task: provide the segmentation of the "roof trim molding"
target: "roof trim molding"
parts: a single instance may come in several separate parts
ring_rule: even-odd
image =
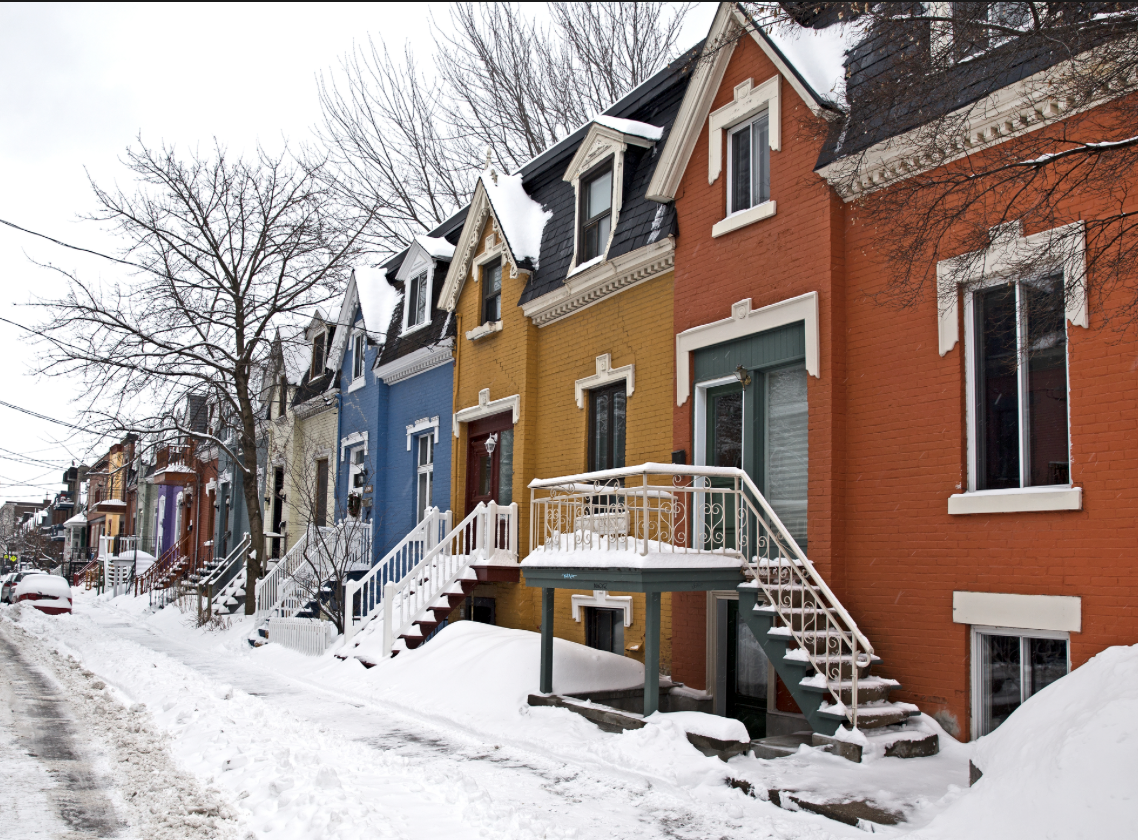
[[[355,315],[358,303],[358,294],[356,286],[356,276],[354,268],[345,291],[344,298],[337,319],[336,328],[331,346],[328,352],[328,367],[333,367],[330,363],[334,358],[335,364],[333,369],[338,372],[342,369],[343,355],[347,346],[349,336],[354,328]]]
[[[635,135],[623,133],[615,129],[594,122],[585,137],[571,161],[563,177],[563,181],[571,183],[594,164],[607,155],[616,151],[623,152],[629,144],[650,149],[655,141]]]
[[[388,385],[392,385],[439,366],[453,362],[453,338],[446,338],[435,344],[420,348],[402,357],[375,368],[375,375]]]
[[[455,252],[454,259],[450,262],[447,274],[440,293],[439,306],[453,313],[457,307],[458,300],[466,280],[471,275],[474,265],[474,257],[481,239],[481,231],[487,216],[493,219],[494,229],[503,244],[505,256],[510,266],[510,275],[512,279],[519,275],[518,263],[496,215],[480,176],[476,186]]]

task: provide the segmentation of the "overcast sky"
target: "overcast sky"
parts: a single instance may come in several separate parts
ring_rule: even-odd
[[[1,3],[0,14],[0,219],[82,246],[115,254],[118,243],[94,224],[78,217],[94,210],[87,175],[104,184],[127,183],[120,160],[123,150],[140,134],[149,145],[165,142],[187,147],[211,145],[215,136],[233,152],[307,139],[319,116],[315,75],[335,71],[340,57],[372,35],[395,47],[409,40],[425,58],[429,47],[427,20],[447,21],[446,4],[32,5]],[[111,444],[0,405],[0,500],[45,498],[59,489],[62,471],[74,460],[88,459]],[[115,265],[63,249],[0,225],[0,318],[33,327],[44,315],[29,303],[36,297],[61,293],[64,287],[57,274],[31,262],[52,263],[91,279],[119,277]],[[0,401],[74,423],[79,382],[32,376],[37,354],[26,331],[0,320]],[[716,4],[703,2],[689,17],[681,47],[689,46],[705,35]]]

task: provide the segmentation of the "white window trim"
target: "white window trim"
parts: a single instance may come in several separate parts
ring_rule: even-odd
[[[348,392],[356,390],[366,382],[367,367],[366,362],[366,353],[367,339],[365,330],[354,328],[352,334],[351,341],[352,363],[352,381]],[[361,369],[361,373],[357,376],[356,371],[357,367]],[[363,356],[362,363],[356,356]],[[358,352],[361,347],[363,352]],[[362,342],[358,340],[362,338]]]
[[[486,322],[471,330],[465,332],[465,337],[469,340],[473,341],[503,330],[503,321],[499,320],[494,322]]]
[[[471,278],[478,291],[478,318],[482,317],[484,302],[482,286],[482,269],[486,265],[500,258],[502,266],[502,297],[504,301],[504,282],[506,278],[506,268],[510,260],[506,251],[504,238],[494,221],[492,231],[485,239],[484,251],[473,260],[471,266]],[[465,332],[467,340],[474,340],[502,329],[502,319],[495,322],[481,322],[473,329]]]
[[[426,327],[431,323],[431,303],[433,291],[433,272],[429,267],[425,267],[420,271],[414,272],[406,282],[406,289],[403,297],[404,301],[401,336],[409,334]],[[410,285],[425,274],[426,280],[424,291],[424,295],[426,302],[423,321],[415,324],[409,324],[409,317],[412,298]]]
[[[960,591],[953,591],[953,623],[1008,628],[1015,628],[1019,631],[1081,632],[1081,596],[1058,596]]]
[[[417,436],[429,431],[433,431],[434,443],[437,444],[439,440],[439,431],[440,419],[438,415],[428,418],[424,417],[417,420],[412,424],[406,426],[406,447],[407,451],[412,451],[412,439]]]
[[[948,502],[948,514],[955,515],[1010,513],[1082,510],[1082,488],[1066,485],[1049,485],[1034,487],[964,492],[950,495]],[[974,451],[970,441],[969,454],[970,460],[974,460]]]
[[[753,310],[750,297],[733,304],[729,318],[690,328],[676,335],[676,359],[677,405],[686,404],[691,391],[690,356],[696,350],[802,321],[805,328],[805,366],[808,373],[816,378],[820,378],[819,304],[817,291],[805,294]]]
[[[779,151],[781,147],[780,114],[779,106],[780,92],[780,75],[776,75],[757,87],[753,87],[753,81],[750,77],[734,87],[733,101],[711,113],[708,118],[709,136],[709,185],[715,183],[722,171],[724,139],[723,134],[724,130],[756,115],[765,108],[769,110],[769,146],[772,151]]]
[[[998,635],[1025,638],[1037,638],[1062,640],[1066,641],[1067,659],[1067,674],[1071,673],[1071,645],[1069,632],[1042,630],[993,625],[971,625],[970,632],[971,683],[970,687],[971,703],[971,736],[973,740],[980,737],[980,724],[982,715],[981,706],[982,699],[980,690],[981,682],[981,657],[980,638],[985,635]]]
[[[575,398],[578,408],[583,409],[585,405],[585,391],[602,387],[623,380],[626,386],[626,396],[630,396],[634,393],[635,383],[634,363],[616,368],[612,368],[611,354],[606,353],[595,358],[596,373],[591,376],[576,380],[574,384]]]
[[[479,391],[477,405],[459,410],[453,415],[452,426],[454,437],[459,438],[461,424],[470,422],[497,414],[508,410],[512,411],[512,421],[515,426],[518,422],[520,417],[520,393],[495,400],[490,400],[490,389],[486,388]]]
[[[623,611],[623,627],[631,627],[633,617],[632,596],[610,596],[605,590],[594,590],[593,595],[585,595],[575,594],[571,596],[571,608],[573,620],[579,623],[582,619],[581,608],[586,607],[619,610]]]
[[[712,226],[712,237],[716,238],[756,222],[772,217],[776,212],[776,203],[773,199],[729,215]]]
[[[340,442],[340,461],[344,462],[346,451],[355,447],[361,443],[363,444],[365,455],[367,454],[368,438],[368,431],[354,432],[342,438]]]

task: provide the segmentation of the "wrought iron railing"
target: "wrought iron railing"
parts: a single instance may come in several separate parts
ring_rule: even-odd
[[[773,610],[793,642],[827,684],[836,711],[844,713],[853,726],[857,726],[859,672],[870,665],[874,649],[750,477],[742,469],[648,463],[643,465],[531,482],[530,556],[546,558],[558,554],[583,554],[623,552],[641,556],[688,554],[693,565],[734,556],[765,597],[767,609]]]

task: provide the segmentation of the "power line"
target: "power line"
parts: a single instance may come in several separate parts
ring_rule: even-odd
[[[90,429],[82,428],[66,422],[58,420],[18,406],[0,400],[0,406],[21,412],[39,419],[47,421],[81,432],[90,433]]]
[[[0,218],[0,223],[7,226],[30,235],[38,237],[53,243],[62,247],[93,255],[121,264],[144,270],[148,270],[143,266],[92,250],[84,247],[72,245],[45,234],[34,231]]]

